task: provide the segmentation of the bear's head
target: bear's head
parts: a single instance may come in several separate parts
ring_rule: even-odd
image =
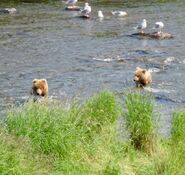
[[[31,95],[37,96],[41,96],[46,97],[48,96],[48,84],[46,79],[34,79],[32,82],[32,88]]]
[[[143,69],[139,67],[137,67],[135,72],[134,75],[134,80],[136,84],[137,87],[141,87],[146,86],[152,82],[152,77],[150,71],[149,71],[145,69]]]

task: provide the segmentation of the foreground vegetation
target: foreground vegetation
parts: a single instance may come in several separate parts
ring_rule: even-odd
[[[173,116],[171,137],[168,139],[162,139],[157,133],[156,115],[154,111],[154,100],[150,95],[137,92],[130,92],[126,93],[124,103],[116,98],[111,92],[104,91],[87,100],[82,106],[78,102],[74,102],[69,105],[62,104],[59,102],[50,102],[44,101],[41,103],[34,103],[31,101],[21,107],[11,109],[7,114],[7,121],[2,125],[0,133],[0,174],[5,175],[31,175],[29,174],[37,175],[48,174],[57,175],[61,174],[68,175],[93,175],[95,174],[102,175],[182,175],[185,171],[185,111],[175,112]],[[121,119],[126,122],[126,130],[124,131],[122,127],[118,127]],[[128,133],[128,139],[118,137],[123,131]]]

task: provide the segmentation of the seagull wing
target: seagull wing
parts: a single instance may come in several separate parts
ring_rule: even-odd
[[[141,30],[142,29],[142,25],[140,23],[137,27],[136,25],[136,29]]]
[[[118,11],[112,11],[112,13],[111,11],[112,15],[115,15],[117,16],[121,13]]]
[[[91,11],[91,7],[89,6],[88,6],[84,7],[84,8],[81,12],[82,14],[86,14],[85,15],[90,13]]]
[[[73,4],[77,2],[78,1],[73,0],[69,0],[65,3],[68,4]]]
[[[155,26],[156,29],[160,28],[160,25],[156,23]]]

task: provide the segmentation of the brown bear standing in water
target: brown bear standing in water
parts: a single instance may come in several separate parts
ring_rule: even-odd
[[[149,70],[143,69],[139,67],[137,67],[135,72],[134,75],[134,81],[136,82],[136,86],[138,87],[142,87],[146,86],[152,82],[152,76]]]
[[[34,79],[32,82],[32,84],[31,95],[38,96],[47,97],[48,95],[48,84],[46,79]]]

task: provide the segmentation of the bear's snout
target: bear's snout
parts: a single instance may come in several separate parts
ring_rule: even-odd
[[[42,90],[41,89],[37,89],[37,95],[41,96],[42,92]]]
[[[137,82],[138,80],[139,82],[139,79],[136,75],[133,80]]]

